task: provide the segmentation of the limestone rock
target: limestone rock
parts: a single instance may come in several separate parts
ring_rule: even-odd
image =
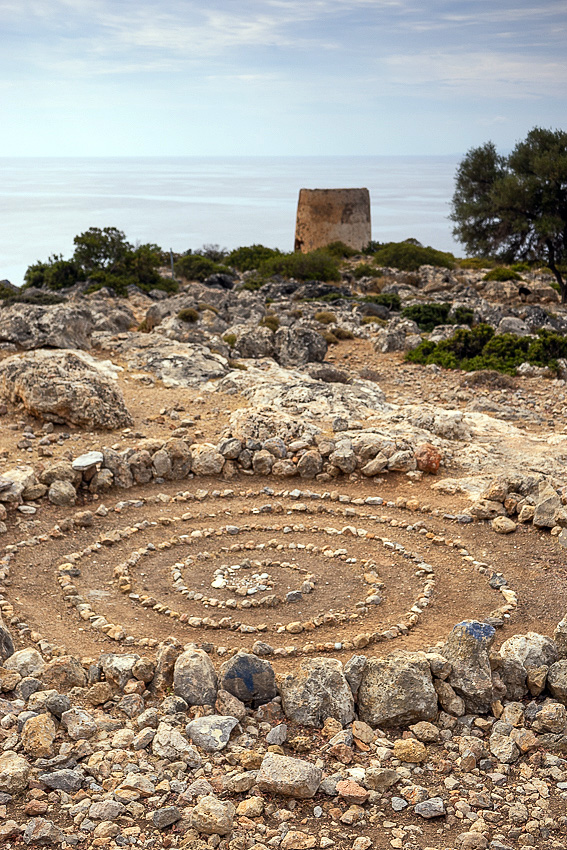
[[[0,755],[0,791],[9,794],[16,794],[24,790],[27,786],[30,773],[30,767],[26,759],[12,751],[6,751]]]
[[[152,751],[157,756],[171,760],[177,760],[182,759],[187,762],[190,767],[197,768],[201,766],[201,759],[196,749],[190,745],[187,739],[183,736],[179,730],[171,726],[167,723],[161,722],[158,726],[152,741]]]
[[[186,734],[193,742],[196,745],[207,752],[219,752],[225,748],[229,740],[231,732],[238,723],[238,721],[235,717],[215,715],[209,715],[194,720],[187,724],[186,729]]]
[[[327,717],[334,717],[343,727],[354,719],[354,702],[352,692],[344,674],[342,665],[338,660],[321,658],[302,661],[298,674],[288,674],[279,681],[279,688],[286,717],[304,726],[321,727]]]
[[[61,719],[62,724],[70,738],[74,741],[91,738],[97,731],[97,726],[91,714],[84,709],[76,708],[72,708],[62,714]]]
[[[255,655],[244,652],[240,652],[221,665],[219,676],[219,687],[235,696],[242,702],[256,707],[273,699],[277,694],[274,671],[270,663],[259,658]]]
[[[275,334],[275,358],[279,364],[285,367],[301,366],[309,362],[320,362],[324,360],[327,350],[327,342],[318,332],[305,327],[284,327],[277,330]]]
[[[395,741],[393,751],[394,757],[405,763],[420,763],[427,760],[427,749],[423,743],[413,738],[401,738]]]
[[[85,671],[79,661],[74,656],[61,656],[48,663],[42,675],[42,680],[46,688],[53,688],[59,691],[64,691],[76,687],[85,687],[87,679]]]
[[[32,844],[47,845],[56,844],[61,845],[65,839],[65,833],[51,821],[40,817],[30,819],[26,825],[23,835],[23,842],[28,845]]]
[[[72,350],[57,351],[39,350],[35,352],[11,356],[0,363],[0,392],[13,403],[21,402],[28,413],[41,419],[89,428],[113,429],[131,425],[133,420],[125,405],[122,393],[114,380],[107,375],[108,371],[100,367],[95,359],[84,353]]]
[[[567,706],[567,660],[561,660],[551,665],[548,672],[547,679],[547,686],[552,695],[563,704]]]
[[[267,753],[262,760],[261,767],[256,780],[259,789],[266,792],[304,799],[312,798],[316,793],[322,778],[322,773],[321,769],[303,760],[280,755],[273,753]]]
[[[50,485],[48,493],[48,498],[51,504],[68,507],[73,506],[76,502],[77,493],[73,485],[68,481],[56,480]]]
[[[551,665],[559,658],[556,644],[546,636],[529,631],[526,635],[514,635],[505,641],[500,648],[500,654],[502,658],[517,661],[527,669]]]
[[[491,525],[492,529],[497,533],[505,535],[512,533],[517,529],[517,525],[511,518],[504,516],[498,516],[492,520]]]
[[[493,699],[493,688],[489,654],[495,635],[494,628],[485,623],[474,621],[464,621],[455,626],[440,653],[452,663],[452,670],[448,681],[458,695],[464,699],[467,711],[488,711]]]
[[[173,678],[174,692],[181,697],[190,705],[214,705],[217,693],[217,678],[214,667],[208,655],[202,650],[187,650],[180,655],[175,662]]]
[[[55,729],[55,725],[50,714],[40,714],[27,720],[22,730],[22,744],[24,751],[34,758],[47,758],[52,756],[54,751]]]
[[[430,667],[425,654],[399,651],[382,659],[376,658],[367,659],[358,694],[359,715],[361,719],[373,726],[396,726],[417,722],[421,720],[434,720],[437,714],[437,697],[432,681]]]
[[[17,671],[22,677],[33,676],[39,676],[45,671],[46,665],[40,653],[35,648],[25,648],[14,653],[3,663],[6,669]]]
[[[212,444],[194,444],[192,447],[192,471],[197,475],[217,475],[221,472],[224,465],[225,459]]]
[[[555,630],[553,635],[557,650],[559,659],[567,659],[567,615],[565,615],[559,623]]]
[[[199,832],[211,835],[226,835],[232,831],[234,823],[235,807],[230,801],[221,801],[213,795],[207,795],[199,800],[192,812],[191,819],[192,826]]]
[[[555,516],[556,511],[561,510],[562,506],[561,501],[555,490],[551,485],[544,481],[540,483],[533,519],[533,524],[538,527],[551,528],[556,525]]]

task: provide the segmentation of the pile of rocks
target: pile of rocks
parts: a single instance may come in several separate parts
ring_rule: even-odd
[[[562,544],[567,546],[567,492],[561,496],[547,480],[541,480],[541,476],[527,475],[510,478],[501,476],[493,481],[477,501],[472,504],[470,510],[472,516],[482,520],[491,520],[492,528],[499,533],[506,534],[516,531],[517,523],[531,523],[538,528],[549,529],[553,536],[557,536]]]
[[[489,652],[495,632],[489,624],[471,621],[456,625],[443,646],[421,653],[395,653],[383,659],[354,656],[344,667],[334,659],[305,660],[297,672],[277,677],[262,653],[239,653],[223,663],[217,672],[207,653],[193,645],[181,646],[173,637],[158,646],[155,658],[104,653],[96,660],[55,654],[47,661],[34,647],[5,652],[0,674],[0,732],[4,740],[0,760],[0,840],[23,840],[25,844],[166,847],[180,843],[188,850],[262,848],[292,850],[326,849],[347,839],[354,850],[366,850],[384,831],[391,837],[390,846],[402,850],[451,846],[469,850],[502,850],[513,845],[559,848],[566,825],[567,769],[567,617],[559,624],[554,641],[534,633],[506,640],[497,654]]]

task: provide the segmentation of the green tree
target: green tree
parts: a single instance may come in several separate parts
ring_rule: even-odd
[[[132,247],[126,240],[125,234],[121,231],[114,227],[99,228],[91,227],[86,231],[74,237],[75,250],[73,259],[87,272],[98,269],[111,271],[125,260]]]
[[[72,286],[77,282],[85,279],[85,274],[75,261],[64,260],[62,256],[54,254],[45,262],[40,261],[29,266],[24,276],[24,288],[44,288],[52,290],[64,289]]]
[[[567,284],[565,277],[567,254],[567,131],[536,128],[529,132],[525,140],[518,142],[508,157],[499,155],[492,141],[470,150],[458,167],[450,217],[455,224],[453,234],[465,247],[468,253],[495,257],[507,263],[517,260],[543,262],[551,270],[559,285],[563,304],[567,302]]]

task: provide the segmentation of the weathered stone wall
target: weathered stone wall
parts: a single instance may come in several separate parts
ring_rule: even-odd
[[[367,246],[371,239],[370,195],[367,188],[353,188],[351,189],[300,189],[298,205],[295,238],[295,250],[305,252],[315,250],[335,241],[341,241],[353,248],[361,250]]]

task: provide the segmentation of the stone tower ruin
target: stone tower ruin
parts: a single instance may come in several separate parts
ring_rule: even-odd
[[[295,251],[307,252],[323,247],[331,242],[340,241],[357,250],[363,250],[371,240],[370,196],[367,188],[351,188],[349,189],[301,189],[299,195],[295,236]]]

